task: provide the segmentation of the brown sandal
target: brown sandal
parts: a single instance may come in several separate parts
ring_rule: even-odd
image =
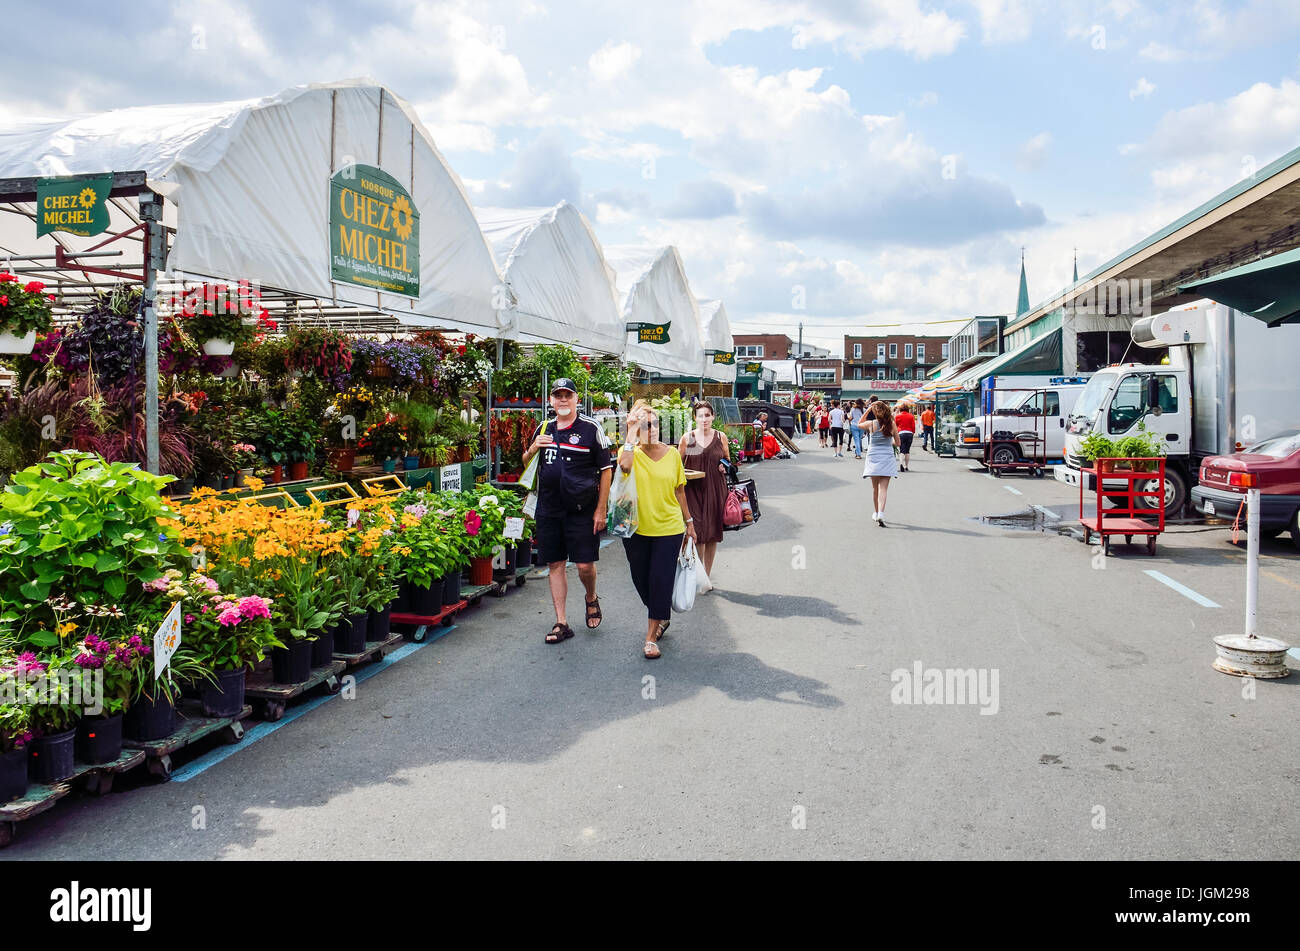
[[[586,625],[589,630],[593,630],[599,627],[603,616],[598,597],[592,601],[586,603]],[[595,620],[595,624],[590,623]],[[593,614],[593,606],[595,610]]]
[[[550,644],[557,644],[575,636],[574,632],[569,625],[557,622],[546,636],[545,643]]]

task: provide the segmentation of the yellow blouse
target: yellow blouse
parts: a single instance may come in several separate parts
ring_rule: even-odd
[[[681,509],[675,494],[675,488],[686,484],[684,465],[677,449],[670,446],[658,461],[652,460],[639,445],[634,451],[633,468],[637,497],[638,534],[655,537],[676,535],[686,532]]]

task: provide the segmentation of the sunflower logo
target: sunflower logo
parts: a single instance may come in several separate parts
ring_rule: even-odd
[[[398,195],[392,206],[395,232],[400,240],[405,241],[410,239],[413,229],[413,210],[405,195]]]
[[[93,207],[97,198],[97,194],[95,190],[89,187],[82,189],[78,196],[78,200],[83,209],[89,209]]]

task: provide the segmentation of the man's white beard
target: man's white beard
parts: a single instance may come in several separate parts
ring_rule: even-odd
[[[557,416],[563,417],[567,417],[571,413],[571,409],[567,407],[556,407],[555,411],[556,411]]]

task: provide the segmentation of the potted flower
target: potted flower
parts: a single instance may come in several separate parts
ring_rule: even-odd
[[[81,761],[93,764],[112,762],[120,756],[122,748],[124,715],[133,694],[138,677],[138,669],[147,665],[152,651],[140,634],[113,640],[89,632],[78,647],[72,662],[84,670],[98,670],[103,690],[99,711],[87,710],[77,727],[76,750]],[[87,606],[87,611],[118,612],[99,616],[120,617],[124,616],[116,606],[103,607]]]
[[[70,778],[74,771],[74,754],[77,723],[82,714],[82,700],[93,695],[93,691],[85,681],[83,669],[71,663],[71,652],[65,649],[45,655],[43,662],[31,663],[27,668],[30,688],[32,679],[39,680],[34,693],[28,695],[31,700],[31,725],[35,738],[29,747],[31,755],[31,777],[35,783],[51,785]]]
[[[234,483],[234,487],[244,487],[248,478],[252,477],[259,458],[256,448],[252,443],[238,442],[230,446],[236,471]]]
[[[24,680],[17,678],[15,672],[20,664],[28,664],[35,661],[35,655],[27,652],[8,665],[0,666],[0,695],[10,699],[0,700],[0,805],[21,797],[28,787],[28,746],[34,739],[31,718],[31,706],[21,700],[26,685]]]
[[[470,582],[473,586],[490,584],[492,580],[492,558],[503,539],[505,510],[495,494],[485,494],[478,498],[474,508],[470,508],[464,513],[463,522],[464,534],[469,541],[467,545],[470,556]]]
[[[225,286],[206,284],[199,288],[195,288],[185,295],[181,307],[184,330],[199,344],[206,355],[213,357],[230,357],[234,352],[237,344],[251,339],[253,335],[243,318],[239,301],[231,298]]]
[[[1161,434],[1147,432],[1144,423],[1140,422],[1137,434],[1121,439],[1116,447],[1116,456],[1131,459],[1132,471],[1145,472],[1156,471],[1158,467],[1158,459],[1165,455],[1166,442]]]
[[[1100,433],[1094,431],[1089,433],[1084,439],[1080,441],[1079,452],[1080,458],[1089,463],[1095,463],[1098,472],[1109,472],[1114,470],[1114,457],[1118,455],[1117,447],[1114,442]]]
[[[37,332],[47,333],[52,325],[51,305],[55,298],[42,292],[45,285],[38,281],[32,281],[24,285],[11,273],[0,273],[0,353],[27,354],[33,352]]]

